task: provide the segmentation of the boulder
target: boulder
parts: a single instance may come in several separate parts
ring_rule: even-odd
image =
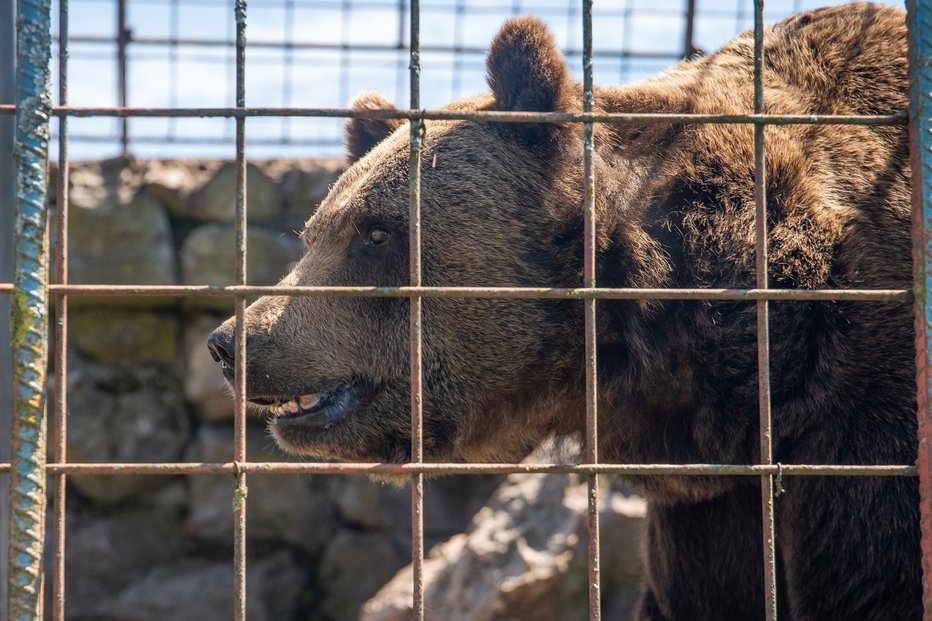
[[[284,218],[291,227],[300,230],[305,222],[312,216],[333,185],[346,168],[345,162],[341,159],[294,162],[281,176],[281,186],[284,197]]]
[[[236,267],[236,241],[234,225],[225,224],[207,224],[195,228],[183,241],[180,252],[183,280],[184,284],[199,285],[231,285],[235,283]],[[289,265],[300,258],[303,246],[295,234],[286,235],[251,226],[247,233],[247,283],[255,285],[274,285],[288,272]],[[233,312],[233,303],[230,298],[212,297],[198,298],[186,298],[186,304],[191,307],[207,308],[225,312]]]
[[[161,366],[146,363],[125,364],[119,367],[106,367],[74,358],[69,363],[68,460],[74,462],[173,462],[181,459],[189,434],[189,425],[184,407],[181,383]],[[69,481],[74,489],[86,497],[101,503],[112,503],[125,500],[165,483],[170,477],[146,475],[96,476],[69,476]]]
[[[144,187],[166,206],[171,217],[180,220],[195,219],[194,203],[194,194],[213,177],[221,166],[221,162],[209,160],[146,160],[143,173]]]
[[[112,365],[121,365],[128,361],[155,362],[173,366],[176,362],[178,335],[178,320],[175,314],[142,310],[131,311],[109,308],[77,310],[69,315],[69,341],[80,353],[95,361]]]
[[[193,205],[193,216],[200,221],[235,222],[235,203],[237,186],[236,181],[237,171],[235,162],[229,162],[222,165],[211,178],[200,188],[192,199]],[[278,187],[272,179],[255,164],[249,163],[246,169],[246,186],[247,216],[249,222],[266,221],[273,221],[279,218],[282,212],[280,202]]]
[[[183,342],[185,359],[184,392],[185,398],[200,419],[213,422],[233,420],[234,415],[233,400],[221,373],[219,365],[212,358],[206,346],[207,336],[225,319],[219,316],[207,315],[199,315],[188,323],[185,329]]]
[[[69,278],[71,283],[137,285],[175,284],[177,270],[172,233],[164,206],[148,192],[137,193],[128,203],[120,202],[109,196],[101,202],[83,205],[75,200],[69,212]],[[94,299],[82,296],[71,296],[71,307],[95,305],[146,307],[174,305],[174,299],[142,297],[124,298],[107,297]]]
[[[326,477],[313,477],[297,474],[254,474],[247,477],[247,536],[250,540],[289,545],[308,551],[319,551],[332,535],[336,524],[332,514],[332,493]],[[192,506],[185,524],[185,531],[194,538],[209,543],[216,549],[232,548],[233,509],[233,479],[228,476],[192,475],[188,478],[191,496],[198,501]],[[233,426],[205,424],[201,426],[186,457],[187,461],[232,462]],[[247,439],[247,458],[251,461],[284,461],[284,457],[271,443],[261,428],[249,428]]]
[[[567,621],[587,619],[587,482],[573,475],[517,474],[509,476],[486,505],[476,514],[468,530],[433,548],[425,561],[426,609],[441,613],[446,621],[480,621],[502,620]],[[638,553],[646,507],[644,501],[606,488],[601,503],[603,606],[609,618],[629,618],[640,589],[641,568]],[[405,567],[363,607],[360,621],[392,621],[410,618],[412,602],[412,567]]]

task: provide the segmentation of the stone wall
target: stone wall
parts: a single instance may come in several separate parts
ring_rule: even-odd
[[[233,311],[232,300],[224,298],[92,298],[73,296],[69,301],[68,460],[79,462],[231,461],[233,407],[218,369],[205,348],[206,335]],[[232,479],[227,476],[69,476],[66,564],[68,619],[105,621],[228,620],[232,613]],[[257,621],[296,619],[344,620],[358,618],[362,605],[410,561],[410,500],[408,490],[384,487],[357,476],[255,475],[248,480],[248,618]],[[69,228],[69,267],[71,283],[116,284],[231,284],[234,280],[234,212],[235,168],[229,163],[210,161],[145,161],[117,159],[75,165],[71,173]],[[253,162],[247,169],[249,284],[274,284],[301,254],[298,232],[344,167],[340,160]],[[428,481],[424,522],[429,547],[465,531],[502,478],[461,475]],[[280,462],[287,459],[265,435],[262,420],[249,419],[248,459]]]

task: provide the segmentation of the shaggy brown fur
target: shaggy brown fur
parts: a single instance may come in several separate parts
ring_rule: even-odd
[[[424,146],[422,189],[424,282],[428,285],[580,287],[581,283],[581,127],[429,121]],[[754,285],[753,129],[747,125],[617,125],[596,126],[598,284],[613,287],[746,287]],[[743,302],[613,302],[598,303],[600,450],[605,462],[756,463],[758,454],[755,304]],[[583,431],[582,304],[566,300],[424,300],[425,438],[429,460],[518,460],[550,434],[574,434]],[[258,403],[325,390],[333,402],[315,415],[273,418],[270,431],[285,450],[324,458],[402,462],[409,458],[407,301],[264,297],[247,309],[248,393]],[[775,459],[783,463],[910,464],[916,456],[911,310],[907,303],[773,302],[770,316]],[[900,127],[770,126],[766,131],[771,286],[782,288],[909,288],[911,283],[906,132]],[[920,613],[917,490],[914,479],[788,477],[776,504],[780,618],[799,621],[919,619]],[[639,620],[751,620],[763,617],[759,482],[752,478],[657,477],[634,480],[648,495],[647,585]],[[766,30],[765,100],[769,113],[890,114],[906,108],[905,15],[897,10],[859,3],[799,15]],[[408,129],[388,123],[351,121],[348,142],[354,159],[378,141],[337,183],[304,232],[308,252],[283,285],[403,285],[407,282]],[[753,37],[746,33],[708,57],[682,63],[657,78],[628,86],[597,89],[596,108],[613,112],[751,113]],[[579,111],[581,95],[544,25],[528,18],[508,21],[492,45],[487,63],[492,94],[452,105],[462,109]],[[210,337],[215,352],[229,361],[232,319]],[[360,107],[383,107],[386,102],[367,96]]]

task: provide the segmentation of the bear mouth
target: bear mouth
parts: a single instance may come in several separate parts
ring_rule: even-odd
[[[320,392],[314,392],[288,397],[258,397],[248,398],[251,403],[265,407],[269,415],[270,424],[278,426],[298,426],[308,429],[326,430],[345,419],[350,413],[360,405],[371,391],[367,382],[354,380]]]

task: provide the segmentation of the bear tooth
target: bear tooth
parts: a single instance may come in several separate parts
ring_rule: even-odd
[[[299,407],[295,400],[291,400],[283,404],[281,407],[289,413],[292,414],[298,413]]]
[[[319,401],[319,394],[312,394],[310,395],[304,395],[299,398],[299,404],[302,409],[310,409],[316,405]]]
[[[277,416],[281,414],[281,406],[276,402],[269,406],[269,410],[273,415]]]

